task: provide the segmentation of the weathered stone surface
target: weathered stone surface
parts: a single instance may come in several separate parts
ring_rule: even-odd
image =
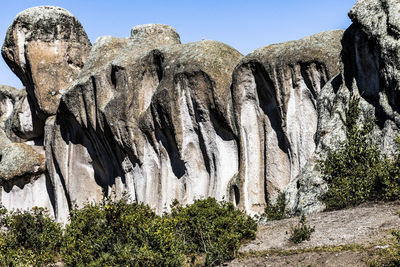
[[[41,128],[33,131],[36,135],[43,134],[44,121],[47,116],[55,114],[58,107],[60,97],[69,86],[83,67],[91,46],[90,42],[79,21],[69,12],[61,8],[48,6],[30,8],[18,14],[8,30],[2,50],[2,56],[10,67],[22,81],[26,88],[28,93],[28,100],[31,107],[37,114],[33,115],[41,119],[42,123],[37,127]]]
[[[175,198],[185,204],[198,198],[213,196],[219,199],[229,198],[228,184],[237,171],[237,146],[232,127],[230,92],[231,74],[241,55],[231,47],[214,41],[204,41],[182,45],[176,32],[164,25],[145,25],[133,28],[130,41],[107,37],[97,40],[83,70],[69,91],[64,95],[54,124],[48,122],[52,132],[46,135],[48,166],[56,188],[65,183],[64,195],[57,200],[59,216],[64,216],[62,210],[66,206],[65,201],[75,202],[79,205],[92,200],[99,201],[105,194],[121,196],[124,191],[134,200],[146,203],[159,212],[165,211]],[[105,60],[101,51],[111,51]]]
[[[260,213],[264,210],[267,197],[274,200],[279,192],[285,189],[288,184],[294,179],[312,156],[316,146],[314,136],[317,130],[318,119],[317,106],[317,99],[322,87],[335,75],[339,73],[339,61],[341,49],[342,30],[321,33],[296,41],[264,47],[256,50],[243,58],[233,74],[232,90],[234,95],[234,112],[237,120],[236,125],[240,139],[240,168],[236,185],[242,197],[239,205],[246,210]]]
[[[19,99],[22,95],[22,91],[12,87],[3,85],[0,85],[0,126],[4,131],[4,123],[8,118],[11,114],[13,112],[14,106]]]
[[[101,37],[97,39],[89,54],[90,44],[79,22],[67,11],[53,7],[32,8],[19,14],[9,29],[2,52],[8,63],[27,88],[27,93],[0,90],[0,129],[0,149],[3,155],[0,164],[2,187],[1,201],[11,207],[27,208],[31,206],[20,202],[28,201],[49,207],[59,221],[67,221],[70,208],[74,203],[81,206],[88,201],[100,201],[106,195],[118,198],[125,193],[133,200],[145,203],[160,213],[168,209],[174,198],[184,204],[209,196],[234,202],[237,206],[251,214],[262,213],[269,198],[273,202],[279,192],[285,192],[290,210],[309,213],[322,210],[324,206],[318,199],[328,188],[317,168],[317,161],[328,150],[336,147],[346,138],[342,118],[352,95],[360,96],[361,122],[367,117],[376,116],[377,121],[373,136],[388,154],[394,147],[393,138],[399,134],[399,93],[398,0],[360,0],[349,14],[354,24],[345,31],[329,31],[294,41],[260,48],[243,58],[235,49],[218,42],[208,40],[181,45],[179,36],[173,28],[165,25],[151,24],[133,27],[130,38]],[[43,147],[46,155],[46,169],[43,164]],[[20,140],[12,139],[11,132],[19,136]],[[25,144],[12,143],[28,140]],[[39,138],[44,132],[44,141]]]
[[[0,130],[0,204],[10,210],[20,209],[25,210],[37,206],[46,208],[51,216],[54,216],[54,207],[53,209],[54,195],[49,177],[47,174],[45,166],[45,154],[43,146],[33,146],[23,143],[13,143],[6,137],[2,130]]]
[[[45,169],[45,165],[44,150],[42,154],[36,151],[30,146],[26,144],[22,143],[13,143],[6,146],[2,149],[0,154],[1,158],[0,165],[0,178],[2,182],[7,182],[13,179],[22,178],[26,176],[32,176],[43,173]]]
[[[372,139],[381,149],[385,153],[390,155],[396,148],[395,140],[399,133],[399,95],[400,73],[399,69],[400,47],[399,37],[400,5],[399,1],[383,0],[359,0],[349,13],[353,23],[345,32],[342,41],[343,48],[341,60],[341,73],[333,79],[322,89],[318,99],[318,127],[316,137],[318,158],[323,158],[327,149],[334,149],[346,139],[343,119],[350,100],[352,96],[360,98],[360,126],[368,118],[377,118],[376,124],[372,134]],[[324,206],[318,199],[326,191],[327,186],[317,168],[316,164],[310,164],[296,180],[289,186],[288,193],[290,206],[296,211],[308,213],[323,210]]]
[[[16,103],[12,112],[5,123],[6,133],[7,131],[8,136],[12,136],[13,134],[24,140],[33,139],[41,135],[43,127],[40,119],[35,116],[36,115],[35,111],[32,111],[28,100],[29,96],[27,95],[25,90],[21,90],[21,96]]]
[[[35,177],[35,179],[31,181],[26,181],[21,183],[17,183],[11,187],[4,186],[0,187],[0,198],[1,204],[9,210],[26,210],[31,209],[34,207],[41,207],[46,208],[50,216],[54,218],[53,199],[53,193],[51,189],[50,181],[47,175],[43,173]],[[65,219],[64,222],[68,222]]]

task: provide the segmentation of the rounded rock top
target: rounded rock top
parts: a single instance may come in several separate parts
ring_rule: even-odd
[[[160,45],[168,45],[181,44],[180,37],[174,28],[170,26],[161,24],[146,24],[144,25],[139,25],[134,27],[131,31],[131,35],[130,39],[138,43],[156,42]]]
[[[17,14],[16,19],[19,18],[26,17],[36,21],[44,18],[48,18],[64,16],[74,17],[72,13],[71,13],[67,10],[63,8],[55,6],[38,6],[36,7],[32,7],[25,10]]]
[[[84,43],[90,43],[90,42],[81,24],[72,13],[62,8],[54,6],[38,6],[36,7],[29,8],[17,14],[12,24],[9,28],[6,37],[5,44],[13,44],[12,40],[14,39],[13,32],[15,30],[21,29],[24,33],[26,41],[32,40],[51,41],[55,39],[68,39]]]

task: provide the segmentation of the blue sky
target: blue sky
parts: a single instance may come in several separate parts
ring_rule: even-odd
[[[0,19],[0,39],[2,43],[7,29],[18,12],[30,7],[44,5],[54,5],[62,7],[70,11],[80,20],[92,42],[99,36],[110,35],[118,37],[129,37],[132,26],[150,23],[159,23],[171,25],[177,29],[183,43],[206,39],[216,40],[226,43],[240,51],[242,54],[246,54],[257,48],[270,44],[293,40],[327,30],[347,28],[351,22],[346,15],[357,0],[203,0],[143,0],[139,1],[131,0],[109,0],[105,1],[95,0],[15,0],[1,2]],[[0,62],[0,83],[20,88],[23,86],[16,76],[9,69],[1,57]]]

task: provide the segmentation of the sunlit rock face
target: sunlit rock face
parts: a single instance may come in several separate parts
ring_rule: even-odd
[[[0,86],[0,184],[0,204],[9,209],[28,209],[37,206],[47,207],[51,215],[54,215],[51,199],[52,194],[50,190],[49,179],[46,175],[45,160],[45,152],[43,146],[37,146],[30,142],[20,143],[24,140],[17,137],[12,131],[12,127],[10,121],[15,111],[20,109],[17,107],[22,104],[26,95],[25,91],[6,86]]]
[[[29,103],[35,112],[34,116],[36,121],[34,132],[30,134],[37,137],[43,135],[43,128],[45,118],[56,113],[61,95],[70,85],[82,68],[90,50],[91,44],[83,28],[79,22],[70,12],[58,7],[46,6],[30,8],[18,14],[8,29],[2,49],[2,56],[13,71],[21,80],[27,90]]]
[[[395,139],[399,136],[400,119],[399,115],[399,93],[400,73],[399,69],[400,63],[399,59],[400,39],[400,2],[393,0],[359,0],[351,10],[349,15],[353,23],[344,33],[342,40],[341,67],[341,72],[322,88],[318,98],[318,125],[316,135],[317,146],[316,151],[321,158],[328,149],[335,149],[346,138],[343,118],[352,96],[360,98],[360,126],[367,118],[377,118],[372,134],[372,141],[378,145],[383,153],[391,155],[396,149]],[[308,213],[323,210],[324,206],[318,199],[328,189],[320,174],[314,160],[310,160],[297,178],[288,188],[289,202],[294,211],[299,211]]]
[[[229,198],[229,183],[238,170],[238,152],[231,113],[231,74],[242,55],[225,44],[212,41],[204,41],[187,44],[180,44],[179,36],[171,27],[163,25],[144,25],[133,28],[131,39],[104,37],[96,41],[83,70],[69,90],[62,98],[57,115],[49,126],[52,130],[46,133],[48,167],[55,184],[66,184],[65,188],[59,187],[64,197],[56,204],[63,208],[74,202],[81,205],[88,201],[99,201],[106,194],[119,197],[126,192],[131,199],[148,204],[158,212],[166,211],[175,198],[182,203],[189,203],[196,199],[212,196],[220,200]],[[106,52],[107,58],[102,57]]]
[[[251,215],[263,213],[269,199],[275,201],[279,192],[285,192],[289,211],[315,212],[324,209],[318,198],[327,190],[315,162],[327,149],[334,148],[345,138],[342,117],[352,93],[361,97],[362,118],[374,115],[378,118],[374,132],[382,148],[389,152],[394,148],[392,140],[398,133],[398,11],[398,1],[364,1],[357,3],[350,13],[354,23],[347,31],[329,31],[295,41],[262,47],[244,57],[236,50],[220,42],[206,40],[181,45],[179,34],[170,26],[154,24],[133,27],[130,38],[101,37],[91,46],[81,25],[68,11],[54,7],[37,7],[21,12],[10,27],[2,49],[2,55],[26,87],[26,91],[0,87],[0,166],[1,204],[11,209],[41,206],[48,208],[58,221],[67,222],[71,207],[93,201],[98,203],[105,196],[117,198],[127,195],[131,200],[146,203],[158,213],[166,212],[175,198],[183,205],[208,196],[231,202]]]
[[[43,145],[44,126],[46,117],[56,113],[61,95],[70,85],[82,68],[90,49],[91,45],[79,21],[70,13],[62,8],[46,6],[30,8],[18,14],[8,30],[5,39],[2,49],[2,56],[15,74],[20,78],[26,89],[18,90],[3,86],[0,91],[1,133],[1,155],[0,168],[1,204],[10,209],[25,209],[40,206],[46,207],[54,216],[54,193],[45,166],[45,153]]]
[[[341,50],[341,39],[343,32],[338,30],[315,35],[296,41],[264,47],[256,50],[243,58],[233,74],[233,83],[232,88],[234,99],[234,110],[240,143],[240,168],[236,183],[242,197],[239,203],[242,208],[259,213],[263,212],[267,198],[274,200],[277,196],[299,173],[314,153],[316,146],[315,136],[318,122],[317,99],[323,86],[335,75],[339,72],[339,58]]]

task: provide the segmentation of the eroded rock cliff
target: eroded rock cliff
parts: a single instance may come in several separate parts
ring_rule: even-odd
[[[264,47],[256,50],[245,57],[240,63],[233,74],[233,80],[232,89],[234,97],[234,111],[240,142],[240,168],[237,184],[243,197],[242,207],[247,210],[253,210],[259,213],[264,211],[267,197],[273,201],[276,197],[299,173],[313,154],[316,146],[315,137],[318,122],[317,99],[323,86],[335,75],[339,72],[339,60],[341,49],[341,40],[343,32],[339,30],[319,34],[296,41]]]
[[[279,192],[286,192],[290,210],[309,212],[321,210],[324,206],[317,200],[327,188],[314,162],[328,149],[336,147],[345,136],[341,118],[352,93],[361,97],[362,118],[377,116],[374,136],[383,140],[378,144],[390,153],[399,128],[398,103],[398,26],[400,5],[397,1],[360,0],[350,13],[353,23],[350,29],[325,32],[299,40],[260,48],[244,57],[236,50],[222,43],[206,40],[181,45],[178,33],[170,26],[155,24],[137,26],[132,29],[130,38],[99,37],[92,47],[80,23],[68,11],[54,7],[37,7],[21,12],[9,28],[2,50],[3,57],[26,87],[26,91],[0,88],[0,147],[2,157],[0,163],[1,203],[9,208],[28,208],[34,205],[46,206],[59,221],[66,221],[71,207],[75,204],[80,206],[89,201],[100,201],[105,195],[118,198],[126,194],[133,201],[144,202],[160,213],[167,210],[175,198],[183,204],[209,196],[229,201],[251,214],[262,213],[269,199],[274,201]]]
[[[346,138],[344,121],[345,111],[352,96],[360,99],[359,107],[361,112],[360,125],[367,119],[372,118],[376,119],[371,140],[379,146],[383,152],[390,155],[396,148],[395,140],[399,133],[399,71],[399,50],[400,46],[398,31],[400,24],[400,18],[399,14],[400,6],[399,1],[383,0],[359,0],[351,10],[349,15],[353,23],[345,32],[342,39],[341,72],[322,88],[318,101],[318,125],[316,133],[316,155],[302,171],[298,178],[294,180],[287,190],[290,197],[290,206],[295,210],[305,212],[311,212],[323,210],[324,206],[318,199],[327,189],[327,185],[323,180],[315,162],[315,158],[323,158],[326,151],[330,149],[334,149]]]

